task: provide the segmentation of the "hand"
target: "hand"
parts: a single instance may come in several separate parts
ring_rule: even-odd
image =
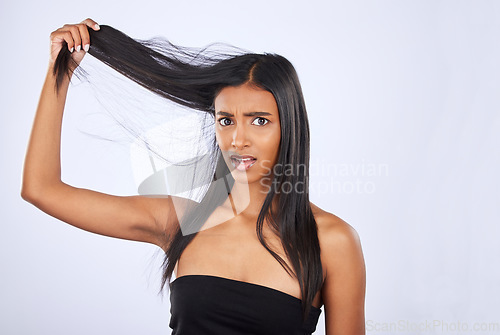
[[[51,42],[50,55],[50,64],[54,64],[55,61],[61,49],[67,44],[68,49],[72,54],[72,58],[78,66],[85,54],[89,50],[90,44],[90,39],[88,31],[88,27],[89,27],[96,31],[100,29],[98,23],[89,18],[78,24],[67,24],[51,33],[50,38]]]

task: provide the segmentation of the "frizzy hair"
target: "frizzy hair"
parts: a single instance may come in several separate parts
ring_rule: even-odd
[[[260,242],[282,266],[288,274],[297,278],[301,287],[303,319],[307,319],[315,295],[322,286],[323,276],[317,227],[309,201],[309,177],[310,133],[304,98],[296,71],[288,60],[277,54],[258,54],[252,53],[228,54],[212,52],[207,49],[190,49],[177,46],[167,41],[151,40],[147,41],[135,40],[110,26],[102,25],[99,31],[89,30],[91,42],[89,53],[96,58],[128,78],[154,93],[177,104],[214,115],[214,99],[224,87],[237,86],[248,83],[272,93],[278,106],[281,129],[281,140],[278,157],[278,166],[302,167],[292,174],[274,174],[272,184],[278,186],[270,188],[257,219],[256,232]],[[179,230],[165,241],[165,255],[161,288],[170,282],[175,266],[183,251],[197,233],[185,235]],[[229,180],[227,193],[215,196],[209,191],[197,208],[183,218],[203,224],[208,214],[225,200],[234,180]],[[279,238],[292,267],[268,246],[262,234],[263,223],[266,218]],[[68,74],[72,59],[67,47],[62,47],[54,66],[57,87],[61,86],[64,76]],[[217,167],[213,180],[223,175],[228,175],[228,168],[221,159],[214,163]],[[278,192],[284,184],[303,185],[303,192]],[[277,205],[274,212],[271,206],[274,201]]]

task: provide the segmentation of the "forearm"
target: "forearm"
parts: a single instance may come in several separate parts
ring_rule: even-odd
[[[35,194],[39,194],[43,189],[61,182],[60,145],[63,114],[66,97],[69,84],[69,78],[65,78],[58,91],[56,91],[55,82],[55,78],[52,72],[53,67],[51,63],[41,93],[27,149],[24,165],[22,187],[22,193],[23,197]]]

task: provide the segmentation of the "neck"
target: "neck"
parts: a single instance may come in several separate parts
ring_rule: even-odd
[[[251,183],[239,182],[236,179],[226,204],[231,207],[234,214],[247,216],[253,218],[258,216],[271,187],[271,185],[272,176],[265,184],[263,179]],[[277,198],[275,195],[272,206],[276,202]]]

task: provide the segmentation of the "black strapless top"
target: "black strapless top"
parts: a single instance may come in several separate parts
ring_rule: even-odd
[[[170,307],[171,317],[169,325],[172,330],[172,335],[297,335],[312,334],[315,330],[321,312],[320,308],[312,306],[308,318],[304,324],[302,320],[301,300],[288,294],[275,289],[260,285],[211,275],[184,275],[174,280],[171,285],[170,295],[171,309]]]

